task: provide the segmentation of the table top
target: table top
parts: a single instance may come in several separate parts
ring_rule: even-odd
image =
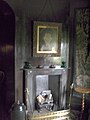
[[[90,93],[90,88],[80,87],[76,87],[75,90],[76,92],[83,93]]]

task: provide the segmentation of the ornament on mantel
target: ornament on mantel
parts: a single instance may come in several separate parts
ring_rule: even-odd
[[[32,67],[30,62],[26,61],[24,63],[24,67],[22,68],[27,69],[31,69]]]

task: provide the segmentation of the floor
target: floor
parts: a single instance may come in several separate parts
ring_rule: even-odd
[[[82,103],[81,105],[82,99],[75,96],[74,96],[71,101],[71,106],[70,107],[71,111],[71,115],[72,117],[74,114],[75,118],[73,117],[72,120],[90,120],[90,115],[89,117],[90,113],[90,101],[85,100],[85,109],[83,113],[82,114],[81,107]],[[0,96],[0,120],[11,120],[10,117],[10,110],[7,110],[7,107],[5,105],[4,99],[3,102]]]
[[[0,120],[10,120],[10,112],[11,111],[7,110],[7,108],[4,103],[4,101],[3,103],[0,99]]]
[[[84,107],[84,111],[82,111],[82,99],[79,95],[78,97],[74,96],[73,95],[71,102],[71,106],[70,106],[72,113],[72,114],[76,116],[76,119],[74,120],[90,120],[90,101],[86,99],[85,100],[84,104],[85,102]]]

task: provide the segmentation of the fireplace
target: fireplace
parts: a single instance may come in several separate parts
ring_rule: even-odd
[[[36,98],[40,95],[41,98],[43,96],[41,96],[42,94],[40,93],[44,92],[44,94],[48,94],[47,93],[47,91],[50,95],[51,93],[52,98],[49,105],[47,101],[46,106],[42,104],[41,107],[42,108],[46,108],[46,110],[48,106],[52,108],[48,109],[49,112],[51,110],[56,111],[61,110],[66,108],[67,107],[66,102],[66,97],[67,81],[68,69],[66,68],[60,68],[60,66],[58,67],[52,68],[46,67],[48,68],[39,68],[23,69],[23,98],[23,99],[28,111],[31,112],[31,111],[33,112],[38,109],[35,107],[36,103],[35,105],[36,101]],[[45,92],[46,90],[46,93]]]

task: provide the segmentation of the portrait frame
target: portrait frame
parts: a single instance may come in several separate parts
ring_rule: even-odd
[[[43,57],[48,56],[52,57],[53,55],[53,57],[58,56],[60,56],[61,48],[62,31],[62,23],[50,22],[44,22],[38,21],[34,21],[33,26],[33,56],[36,57]]]

